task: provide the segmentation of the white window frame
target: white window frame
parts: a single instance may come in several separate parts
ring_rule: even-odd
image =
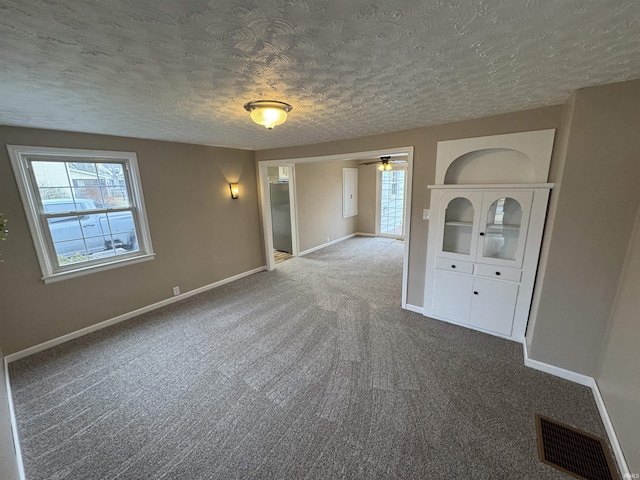
[[[83,275],[150,260],[155,257],[152,245],[138,166],[136,152],[121,152],[42,147],[7,145],[9,155],[26,215],[42,274],[42,279],[46,284]],[[111,162],[123,164],[125,179],[131,205],[130,210],[133,214],[139,250],[128,254],[102,258],[73,265],[58,266],[57,258],[53,257],[55,251],[41,205],[38,189],[30,163],[39,160],[65,162],[74,161],[78,162],[107,163]]]

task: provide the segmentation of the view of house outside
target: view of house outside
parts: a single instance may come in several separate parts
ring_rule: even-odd
[[[98,208],[105,208],[129,205],[124,177],[123,165],[118,163],[61,162],[41,161],[34,161],[32,164],[41,199],[43,200],[76,198],[93,200]]]

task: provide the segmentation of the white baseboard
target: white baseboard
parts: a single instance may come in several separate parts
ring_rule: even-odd
[[[5,362],[9,363],[31,355],[68,341],[121,322],[148,312],[182,300],[198,294],[254,274],[266,270],[266,265],[255,269],[232,276],[213,283],[166,299],[161,301],[135,310],[101,322],[42,343],[17,352],[9,355],[5,355]]]
[[[423,314],[423,307],[420,307],[409,304],[406,304],[404,308],[407,310],[411,311],[416,313]]]
[[[356,231],[356,236],[374,237],[376,237],[376,235],[371,233],[357,232]]]
[[[5,375],[6,391],[8,399],[8,404],[11,428],[18,471],[19,479],[22,480],[26,480],[19,439],[12,394],[9,376],[7,358],[5,357],[3,362],[3,366]]]
[[[526,340],[523,341],[524,361],[525,365],[529,367],[591,388],[597,407],[603,423],[619,468],[624,478],[631,478],[630,471],[625,458],[612,422],[600,391],[597,384],[596,380],[592,377],[581,374],[535,360],[529,358]]]
[[[529,358],[526,341],[523,342],[524,360],[525,365],[531,368],[548,373],[561,378],[586,386],[591,387],[593,382],[593,378],[588,376],[571,371],[552,365],[548,364]]]
[[[348,235],[331,241],[311,248],[299,253],[299,256],[303,256],[316,251],[337,243],[341,242],[350,238],[354,237],[359,234],[355,233],[354,233],[349,235]]]
[[[593,378],[591,387],[594,397],[597,406],[606,431],[612,448],[623,478],[633,478],[627,463],[612,422],[597,383]]]

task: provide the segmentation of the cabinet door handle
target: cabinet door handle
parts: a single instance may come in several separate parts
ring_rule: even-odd
[[[478,291],[474,291],[473,293],[474,295],[478,295]]]
[[[497,275],[498,276],[502,275],[501,274],[501,272],[498,271],[494,273]]]
[[[455,269],[456,267],[456,265],[451,265],[451,268]]]
[[[486,234],[484,232],[479,232],[481,233],[478,235],[483,236]]]

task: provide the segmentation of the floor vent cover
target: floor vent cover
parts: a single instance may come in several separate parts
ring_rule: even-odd
[[[578,479],[595,480],[618,480],[618,476],[609,450],[603,439],[594,436],[540,415],[536,415],[536,422],[538,437],[538,452],[541,461]]]

